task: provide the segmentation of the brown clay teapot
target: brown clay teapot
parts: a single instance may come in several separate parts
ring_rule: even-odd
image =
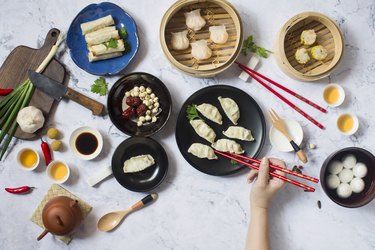
[[[64,235],[68,235],[74,231],[80,224],[82,222],[83,218],[82,212],[77,200],[74,200],[68,197],[64,196],[57,196],[46,203],[43,209],[42,214],[42,219],[45,229],[41,235],[36,239],[39,241],[49,232],[55,235],[59,235],[60,236]]]

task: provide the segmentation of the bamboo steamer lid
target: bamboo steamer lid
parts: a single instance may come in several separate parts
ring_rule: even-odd
[[[226,1],[222,0],[180,0],[171,6],[164,15],[161,22],[160,31],[160,41],[163,51],[170,63],[178,69],[188,74],[200,77],[211,77],[223,71],[232,65],[240,53],[243,39],[242,23],[238,13],[232,5]],[[171,44],[171,32],[179,32],[184,30],[188,30],[188,38],[190,43],[199,40],[204,39],[208,40],[208,44],[212,51],[212,55],[209,59],[200,61],[193,58],[191,54],[191,47],[185,50],[179,51],[173,50]],[[185,23],[185,18],[184,13],[201,8],[201,16],[206,20],[206,24],[200,31],[195,31],[188,29]],[[209,40],[210,35],[209,31],[209,27],[214,25],[225,25],[229,36],[228,41],[224,44],[216,44]]]
[[[278,64],[283,71],[289,76],[298,80],[313,81],[328,77],[336,67],[342,58],[343,52],[343,37],[341,32],[335,23],[329,18],[321,13],[313,12],[304,12],[293,17],[286,22],[277,35],[275,43],[275,57]],[[327,49],[328,55],[326,59],[319,61],[312,59],[306,64],[304,65],[299,64],[294,57],[296,50],[302,46],[308,49],[316,45],[322,45]],[[308,30],[310,29],[314,29],[317,36],[317,40],[315,44],[310,46],[305,46],[300,43],[300,36],[303,30]]]

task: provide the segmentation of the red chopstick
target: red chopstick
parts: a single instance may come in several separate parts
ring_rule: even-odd
[[[266,88],[283,101],[288,105],[294,109],[303,116],[315,125],[322,129],[324,129],[324,126],[318,122],[303,111],[294,104],[292,103],[283,96],[277,92],[272,88],[265,83],[254,74],[249,71],[247,67],[243,66],[241,65],[243,64],[238,64],[240,68],[250,75],[251,77],[257,81]]]
[[[273,172],[269,172],[269,175],[274,176],[272,177],[278,178],[284,181],[299,187],[309,191],[312,192],[316,191],[315,190],[315,189],[309,186],[283,176],[275,173]],[[253,169],[258,170],[259,170],[259,167],[231,156],[216,150],[215,149],[215,153],[217,153],[225,157],[240,163],[245,165]]]
[[[275,169],[286,173],[292,175],[308,180],[313,182],[317,183],[320,181],[317,178],[302,174],[302,173],[295,172],[286,168],[282,168],[282,167],[276,165],[270,164],[270,167]],[[254,163],[260,164],[261,162],[260,160],[254,159],[246,156],[233,153],[228,153],[228,154],[250,161]],[[214,151],[219,154],[223,155],[224,153],[218,151]]]
[[[281,89],[299,99],[315,108],[324,113],[327,113],[327,110],[311,101],[298,94],[291,90],[278,83],[267,77],[250,68],[249,68],[242,64],[237,62],[234,62],[237,64],[245,68],[252,73],[261,78],[271,83],[277,87]]]

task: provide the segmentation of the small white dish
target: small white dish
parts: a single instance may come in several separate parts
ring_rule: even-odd
[[[47,174],[50,179],[54,182],[60,184],[66,182],[70,175],[70,169],[68,165],[65,162],[57,160],[54,160],[50,162],[47,167]],[[59,177],[62,173],[63,175],[60,179]]]
[[[283,152],[289,152],[293,151],[293,148],[288,140],[282,133],[272,126],[271,126],[269,134],[270,141],[272,145],[280,151]],[[283,119],[286,129],[293,140],[298,146],[300,146],[303,139],[303,132],[302,128],[298,122],[294,120],[288,119]]]
[[[35,150],[31,148],[24,148],[20,150],[17,155],[17,162],[20,167],[24,170],[29,171],[31,171],[37,168],[39,164],[40,160],[40,158],[39,153]],[[26,166],[22,163],[21,159],[22,153],[23,155],[26,151],[30,151],[34,153],[36,155],[36,159],[35,163],[31,166]]]
[[[342,134],[347,135],[352,135],[357,132],[357,131],[359,127],[359,121],[356,115],[352,113],[343,113],[339,115],[336,121],[336,126],[337,128]],[[343,126],[345,126],[346,125],[339,124],[345,122],[341,119],[345,119],[346,116],[351,117],[353,121],[352,120],[353,124],[352,127],[350,130],[346,131],[343,130]]]
[[[77,157],[83,160],[91,160],[95,158],[99,155],[102,150],[103,146],[103,139],[100,133],[97,129],[91,127],[85,126],[77,129],[71,134],[69,144],[72,151]],[[95,150],[95,151],[89,154],[84,154],[77,149],[77,140],[80,135],[84,134],[85,133],[89,133],[95,136],[97,140],[97,146]]]
[[[323,98],[327,105],[331,107],[337,107],[343,103],[345,98],[345,92],[343,88],[340,85],[332,83],[327,85],[326,86],[323,91]],[[328,97],[328,93],[331,89],[332,92],[332,89],[336,89],[338,92],[338,96],[339,94],[337,101],[333,103],[328,101],[327,99]]]

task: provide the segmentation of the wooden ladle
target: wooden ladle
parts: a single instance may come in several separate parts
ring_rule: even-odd
[[[107,232],[112,230],[116,228],[125,217],[132,212],[137,210],[143,207],[157,198],[157,193],[153,193],[148,195],[127,209],[126,210],[111,212],[106,214],[100,218],[97,224],[97,228],[101,231],[103,231]]]

